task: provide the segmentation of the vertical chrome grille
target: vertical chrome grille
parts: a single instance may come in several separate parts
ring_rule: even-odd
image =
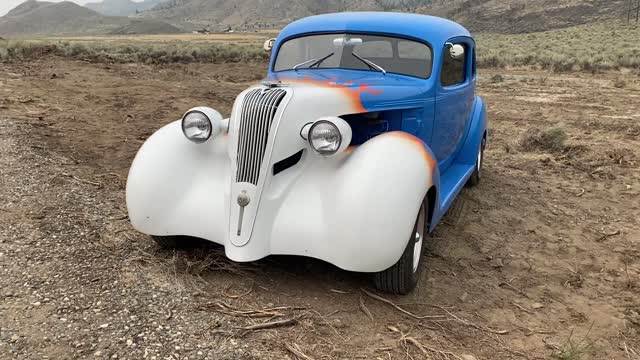
[[[286,94],[286,91],[282,89],[257,89],[249,92],[245,97],[242,105],[238,138],[237,165],[236,182],[246,182],[257,185],[261,166],[263,161],[271,127],[278,107]]]

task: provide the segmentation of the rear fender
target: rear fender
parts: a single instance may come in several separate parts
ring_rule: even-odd
[[[480,148],[481,142],[487,130],[487,122],[486,105],[481,97],[477,96],[475,100],[469,130],[462,148],[458,156],[457,163],[472,165],[476,165],[478,151]]]

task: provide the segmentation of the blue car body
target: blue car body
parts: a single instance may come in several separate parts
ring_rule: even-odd
[[[339,86],[356,88],[365,83],[368,90],[359,93],[362,106],[366,112],[390,111],[389,127],[414,135],[422,141],[424,147],[437,161],[437,169],[434,173],[435,201],[430,215],[429,228],[432,232],[441,218],[447,211],[478,165],[478,154],[486,143],[488,134],[486,108],[483,99],[475,94],[477,77],[475,54],[475,41],[464,27],[452,21],[432,16],[398,13],[356,12],[313,16],[294,22],[282,30],[274,44],[267,79],[274,82],[299,81],[331,82]],[[291,39],[314,34],[333,34],[341,33],[394,36],[425,43],[431,48],[433,56],[431,76],[425,79],[400,74],[388,73],[383,75],[369,71],[342,69],[303,69],[276,71],[274,66],[281,45]],[[466,45],[465,78],[463,82],[452,86],[442,86],[440,70],[448,53],[447,43],[457,43]]]

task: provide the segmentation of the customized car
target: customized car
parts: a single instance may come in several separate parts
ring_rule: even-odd
[[[129,215],[134,228],[153,237],[162,246],[178,246],[194,237],[224,245],[226,257],[239,262],[251,262],[272,255],[296,255],[320,259],[348,271],[372,273],[376,287],[384,291],[403,294],[410,292],[418,283],[426,240],[466,183],[472,185],[479,183],[487,134],[485,103],[475,94],[476,76],[475,42],[465,27],[441,18],[411,14],[372,12],[317,15],[292,22],[264,46],[272,52],[266,79],[238,95],[228,119],[209,107],[197,107],[187,111],[181,119],[162,127],[145,142],[135,158],[129,174],[126,195]]]

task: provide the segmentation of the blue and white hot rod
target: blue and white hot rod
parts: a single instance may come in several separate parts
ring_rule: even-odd
[[[378,289],[403,295],[416,287],[422,265],[425,242],[464,185],[478,184],[487,137],[486,104],[475,94],[476,78],[475,43],[466,28],[445,19],[414,14],[363,12],[314,16],[291,23],[264,46],[272,52],[266,79],[238,95],[228,120],[211,108],[197,107],[187,111],[183,118],[160,129],[145,142],[133,162],[128,179],[126,196],[130,220],[136,229],[151,236],[162,246],[176,246],[193,237],[222,244],[229,259],[246,263],[274,254],[306,256],[320,259],[346,270],[373,273]]]

